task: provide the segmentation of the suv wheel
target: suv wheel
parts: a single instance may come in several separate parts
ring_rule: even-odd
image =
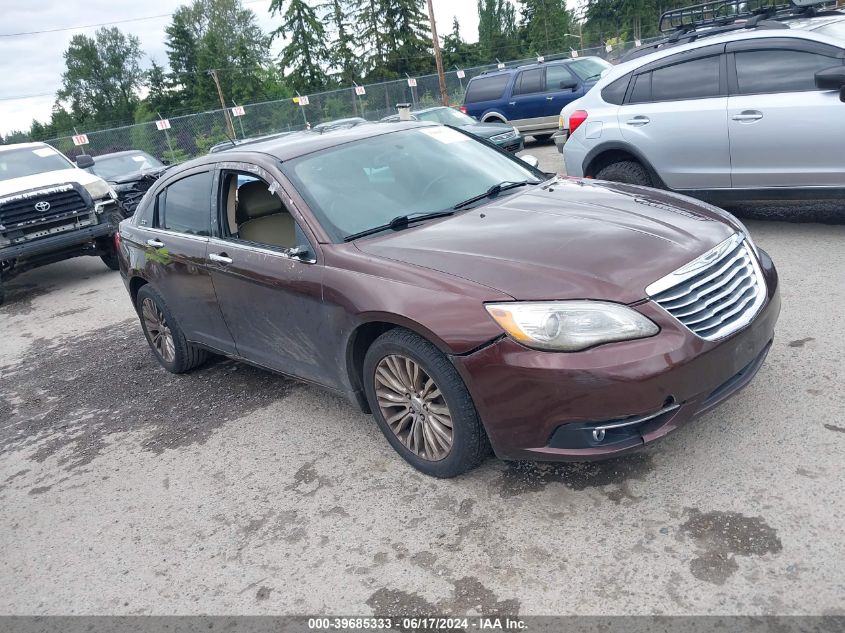
[[[377,423],[390,444],[411,465],[429,475],[442,478],[454,477],[476,467],[490,452],[489,441],[467,389],[453,365],[434,345],[412,332],[398,327],[383,334],[370,347],[364,361],[364,385],[369,404]]]
[[[633,161],[620,161],[611,164],[601,169],[595,176],[598,179],[619,182],[629,184],[647,186],[653,186],[651,179],[647,171],[639,162]]]
[[[136,301],[136,306],[144,333],[157,360],[165,369],[172,373],[183,373],[200,365],[208,358],[208,352],[188,342],[177,322],[159,294],[147,284],[139,290]]]

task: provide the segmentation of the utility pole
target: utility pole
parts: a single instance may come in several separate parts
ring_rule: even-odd
[[[212,77],[216,86],[220,101],[221,106],[227,125],[230,138],[234,139],[236,135],[233,123],[229,115],[229,111],[225,104],[225,100],[223,94],[218,78],[216,69],[210,69],[208,72]]]
[[[447,91],[441,50],[436,29],[436,25],[433,7],[432,0],[427,0],[428,11],[431,25],[432,39],[439,82],[442,103],[445,107],[449,105],[449,100]]]

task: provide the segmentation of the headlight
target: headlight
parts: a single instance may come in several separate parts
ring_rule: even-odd
[[[512,128],[512,129],[515,136],[519,136],[520,134],[519,130],[515,127]]]
[[[85,188],[91,197],[95,200],[107,197],[113,197],[113,193],[111,187],[105,181],[100,179],[84,185]]]
[[[517,302],[485,304],[487,311],[503,330],[516,340],[527,346],[546,350],[569,351],[579,351],[603,343],[641,338],[655,335],[659,330],[657,325],[637,311],[620,304],[605,302],[576,300],[572,301],[542,302]]]

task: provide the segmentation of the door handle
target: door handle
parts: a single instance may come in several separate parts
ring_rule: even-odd
[[[650,119],[645,116],[636,116],[626,121],[627,124],[633,126],[642,126],[650,123]]]
[[[546,99],[548,101],[550,101],[554,99],[554,97],[552,96],[547,96]]]
[[[208,257],[212,261],[219,263],[226,264],[231,264],[233,260],[225,253],[219,253],[221,254],[214,253],[210,253]]]
[[[146,244],[151,247],[155,248],[159,248],[164,247],[164,243],[161,241],[157,239],[153,238],[146,240]]]
[[[732,116],[732,120],[741,122],[746,121],[755,121],[763,118],[763,114],[761,112],[753,110],[746,110]]]
[[[508,102],[508,106],[509,105],[513,106],[517,104],[516,103],[515,101],[512,101]]]

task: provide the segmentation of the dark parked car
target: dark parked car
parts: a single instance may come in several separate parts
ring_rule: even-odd
[[[146,152],[138,150],[129,150],[100,155],[94,158],[94,164],[86,169],[90,172],[96,174],[111,184],[127,214],[133,213],[143,195],[168,167],[160,161]]]
[[[362,124],[368,123],[368,121],[361,117],[351,117],[347,118],[332,120],[320,123],[312,127],[311,130],[318,133],[323,133],[356,126]]]
[[[515,127],[499,122],[493,121],[482,123],[471,117],[450,107],[438,106],[409,112],[412,120],[433,122],[460,128],[474,135],[485,139],[510,152],[520,152],[523,148],[523,137]],[[396,122],[400,120],[399,114],[395,114],[381,119],[385,122]]]
[[[577,59],[560,60],[487,71],[471,79],[467,86],[461,111],[483,122],[510,123],[524,135],[530,135],[539,141],[547,140],[558,128],[558,118],[560,111],[566,104],[585,95],[607,69],[612,68],[609,63],[599,57],[586,57]]]
[[[720,403],[752,380],[770,348],[780,305],[776,270],[769,256],[755,246],[742,225],[726,212],[688,198],[630,185],[554,177],[453,128],[416,122],[360,126],[324,135],[303,133],[183,163],[156,183],[132,219],[121,223],[120,267],[146,336],[160,364],[173,373],[200,366],[209,350],[321,385],[346,396],[371,413],[392,446],[417,469],[440,478],[457,475],[478,464],[490,451],[508,459],[595,459],[621,454],[661,437]]]

